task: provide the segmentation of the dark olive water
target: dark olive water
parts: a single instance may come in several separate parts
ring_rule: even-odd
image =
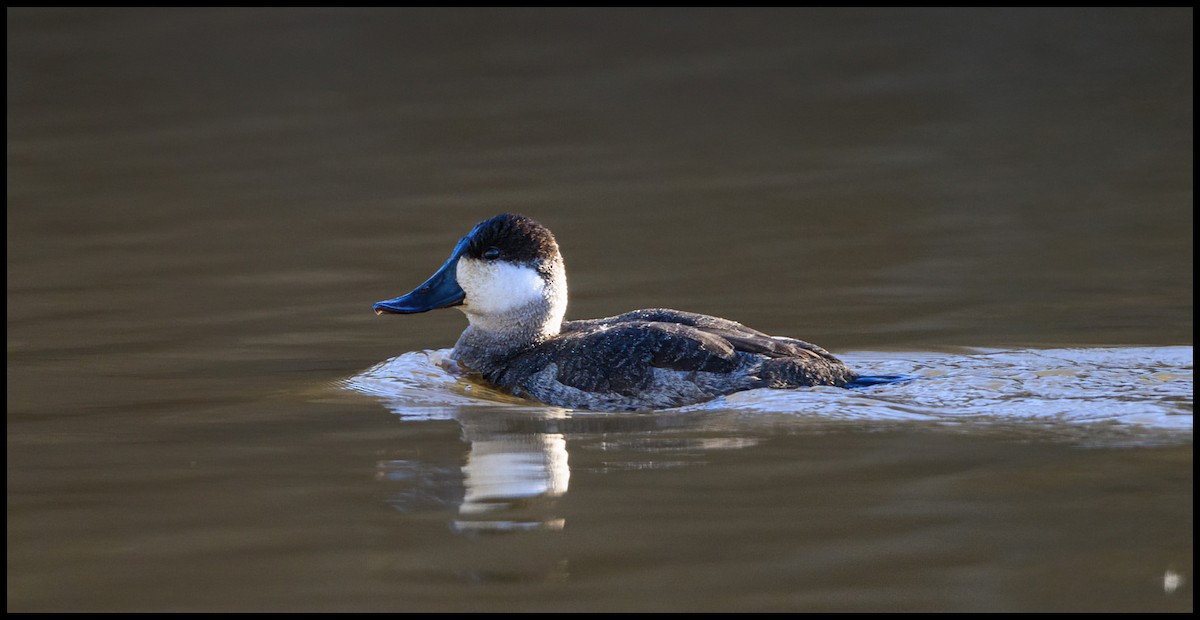
[[[1186,611],[1192,609],[1193,10],[438,10],[7,10],[8,610],[751,611]],[[421,352],[449,347],[466,321],[454,310],[409,317],[374,317],[370,303],[405,292],[432,272],[473,223],[502,211],[523,211],[555,230],[569,267],[572,319],[661,305],[728,317],[768,332],[812,340],[865,368],[913,373],[917,382],[863,392],[748,393],[690,410],[608,416],[513,403],[445,374]]]

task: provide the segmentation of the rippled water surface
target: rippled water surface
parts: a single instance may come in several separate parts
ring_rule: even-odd
[[[845,389],[826,386],[793,390],[755,389],[676,409],[680,412],[732,410],[794,415],[808,420],[917,421],[1007,423],[1015,426],[1044,424],[1062,430],[1081,423],[1115,423],[1130,431],[1167,431],[1179,438],[1191,438],[1193,405],[1193,348],[1179,346],[991,351],[957,354],[931,353],[850,353],[841,357],[861,374],[895,377],[897,382],[861,388]],[[393,412],[406,419],[452,419],[460,407],[495,407],[499,402],[536,409],[538,403],[516,398],[472,381],[456,366],[450,349],[409,353],[374,366],[340,384],[347,389],[380,397]]]
[[[11,611],[1183,611],[1193,608],[1193,191],[1192,9],[1124,10],[7,10],[7,607]],[[817,342],[866,374],[905,375],[905,382],[858,389],[754,390],[671,411],[617,413],[570,411],[512,398],[466,379],[446,359],[465,322],[457,311],[377,318],[370,304],[406,292],[433,272],[474,223],[503,211],[526,212],[555,231],[569,270],[572,320],[662,306],[728,317],[765,332]]]

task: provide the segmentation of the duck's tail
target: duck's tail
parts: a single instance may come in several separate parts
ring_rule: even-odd
[[[902,375],[867,375],[865,376],[859,376],[855,379],[845,384],[845,388],[864,388],[879,385],[904,383],[916,378],[912,376]]]

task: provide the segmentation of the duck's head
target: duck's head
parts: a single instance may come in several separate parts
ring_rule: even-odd
[[[535,221],[522,215],[502,214],[480,223],[458,242],[446,263],[423,284],[406,295],[374,304],[375,313],[409,314],[456,306],[466,313],[473,327],[498,332],[535,330],[557,334],[566,310],[567,292],[565,272],[556,241],[549,230]]]

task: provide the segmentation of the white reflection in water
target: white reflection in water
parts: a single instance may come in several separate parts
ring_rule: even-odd
[[[541,431],[552,430],[553,419],[540,416],[526,417],[517,428],[507,428],[509,420],[500,420],[496,417],[463,415],[458,420],[468,447],[465,462],[458,466],[451,462],[432,462],[428,460],[391,460],[377,463],[377,478],[402,487],[389,498],[389,504],[404,512],[452,509],[457,513],[451,527],[460,532],[494,532],[562,529],[566,521],[556,514],[557,500],[567,492],[570,479],[569,458],[566,439],[562,433]]]
[[[570,476],[565,440],[561,434],[536,434],[530,437],[510,436],[500,439],[472,441],[468,462],[463,468],[466,493],[461,511],[465,514],[485,512],[495,509],[497,502],[513,498],[556,497],[566,493]]]
[[[1182,575],[1174,570],[1168,569],[1163,576],[1163,589],[1166,594],[1173,594],[1182,585],[1183,581]]]
[[[462,468],[465,493],[454,526],[460,530],[485,530],[562,529],[566,521],[553,515],[555,500],[567,492],[570,476],[565,438],[559,433],[534,433],[527,435],[511,433],[489,434],[472,425],[463,425],[471,448],[466,463]]]

